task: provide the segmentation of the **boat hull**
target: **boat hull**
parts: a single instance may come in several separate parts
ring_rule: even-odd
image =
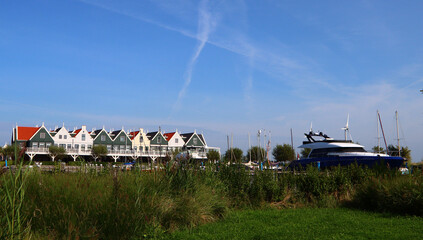
[[[398,168],[402,166],[404,162],[404,158],[400,157],[384,156],[341,156],[343,157],[336,156],[331,157],[317,158],[310,158],[292,161],[288,167],[289,169],[293,169],[306,168],[309,164],[317,167],[320,162],[320,168],[328,168],[336,166],[345,166],[350,165],[356,163],[359,165],[368,166],[370,169],[377,165],[380,166],[387,166],[391,168]]]

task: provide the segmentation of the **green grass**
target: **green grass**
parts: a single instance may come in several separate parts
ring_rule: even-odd
[[[191,237],[190,232],[179,232],[180,229],[192,228],[193,238],[217,239],[332,238],[388,238],[421,232],[422,218],[400,217],[333,208],[343,206],[348,206],[375,211],[423,216],[423,176],[417,173],[409,176],[400,176],[397,171],[387,169],[371,170],[353,166],[322,171],[310,167],[300,174],[285,173],[276,175],[273,171],[257,171],[252,175],[239,165],[207,165],[206,171],[199,171],[196,164],[182,162],[166,164],[162,171],[140,171],[139,167],[131,171],[121,171],[114,168],[105,167],[100,171],[83,168],[77,173],[64,173],[57,171],[50,173],[41,173],[35,168],[15,172],[9,171],[0,176],[0,240],[14,232],[22,237],[27,233],[34,239],[133,239],[161,237],[180,239]],[[21,227],[16,228],[8,222],[7,216],[15,216]],[[303,208],[295,210],[269,210],[270,205],[286,209]],[[25,175],[29,178],[13,178]],[[6,198],[13,195],[20,198]],[[216,224],[206,225],[218,221]]]
[[[166,236],[166,238],[173,239],[420,239],[423,235],[423,218],[419,217],[412,217],[396,216],[378,213],[374,213],[348,209],[344,208],[327,208],[323,209],[313,208],[305,208],[301,209],[296,209],[274,210],[275,209],[259,210],[235,211],[229,214],[227,218],[218,222],[208,224],[189,230],[179,231]]]

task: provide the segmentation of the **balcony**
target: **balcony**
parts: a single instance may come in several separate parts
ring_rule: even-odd
[[[172,155],[172,151],[168,150],[169,151],[161,150],[163,151],[155,150],[146,151],[132,150],[109,150],[107,156],[116,157],[147,157],[155,158],[159,157],[163,157]],[[26,154],[34,156],[35,155],[49,155],[49,148],[45,147],[30,147],[26,149]],[[73,156],[77,155],[80,156],[91,156],[91,149],[74,149],[66,149],[66,155]],[[188,150],[190,157],[197,159],[207,159],[207,149],[196,149],[194,150]]]

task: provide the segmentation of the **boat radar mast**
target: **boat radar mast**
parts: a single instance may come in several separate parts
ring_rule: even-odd
[[[333,138],[331,138],[327,135],[322,132],[316,133],[311,130],[308,134],[306,132],[305,135],[307,138],[309,142],[316,142],[316,140],[312,137],[316,136],[314,137],[322,137],[326,140],[330,140]]]

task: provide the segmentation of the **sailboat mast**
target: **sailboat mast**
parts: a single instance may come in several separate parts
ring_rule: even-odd
[[[401,156],[400,153],[401,152],[400,145],[399,131],[398,124],[398,111],[395,112],[396,117],[396,121],[397,137],[398,152],[398,156]]]
[[[251,164],[251,158],[252,152],[250,138],[250,133],[248,133],[248,137],[249,151],[250,151],[249,156],[249,161]]]
[[[290,129],[291,137],[291,146],[292,150],[294,150],[293,143],[293,135],[292,128]]]
[[[382,134],[383,136],[386,149],[386,153],[388,153],[388,148],[384,132],[382,124],[381,119],[379,112],[378,113],[379,121],[381,128]]]
[[[379,154],[380,152],[380,137],[379,126],[379,122],[378,118],[379,114],[379,112],[377,109],[377,136],[378,148],[377,150]]]

